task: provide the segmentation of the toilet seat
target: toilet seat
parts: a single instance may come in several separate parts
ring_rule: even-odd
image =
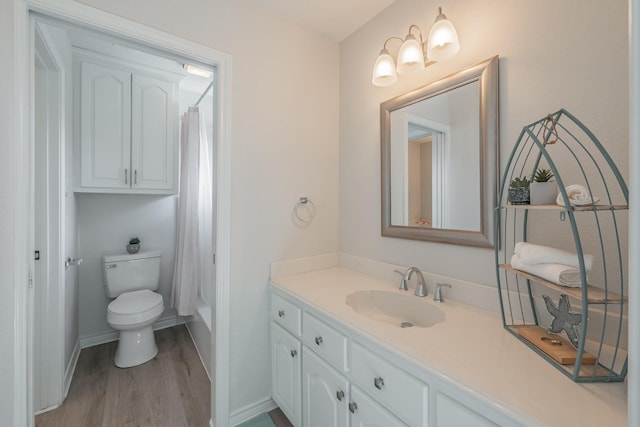
[[[163,300],[161,295],[148,289],[123,293],[108,305],[107,320],[110,325],[115,326],[121,325],[126,326],[147,322],[161,315],[164,309]]]

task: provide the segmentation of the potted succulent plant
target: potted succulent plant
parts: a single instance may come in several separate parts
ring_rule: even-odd
[[[525,177],[517,177],[512,179],[508,193],[508,201],[513,205],[525,205],[530,203],[530,182],[529,178]]]
[[[539,168],[534,175],[530,188],[530,194],[531,204],[541,205],[550,204],[555,204],[558,191],[557,186],[553,179],[554,175],[550,169]]]
[[[131,254],[134,254],[138,252],[140,248],[140,240],[138,237],[134,236],[132,237],[131,237],[127,246],[126,247],[127,252]]]

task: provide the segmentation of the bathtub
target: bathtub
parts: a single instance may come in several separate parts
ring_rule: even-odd
[[[189,322],[187,322],[187,327],[209,378],[211,381],[212,375],[212,352],[213,348],[212,343],[212,308],[204,299],[199,299],[197,303],[197,312]]]

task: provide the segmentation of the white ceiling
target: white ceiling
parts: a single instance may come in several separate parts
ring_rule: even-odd
[[[260,0],[264,3],[280,11],[291,18],[312,29],[329,37],[335,41],[340,42],[396,0]]]

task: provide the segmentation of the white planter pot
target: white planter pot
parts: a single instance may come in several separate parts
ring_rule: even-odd
[[[557,186],[555,182],[532,182],[530,185],[530,203],[536,205],[555,205],[558,192]]]

